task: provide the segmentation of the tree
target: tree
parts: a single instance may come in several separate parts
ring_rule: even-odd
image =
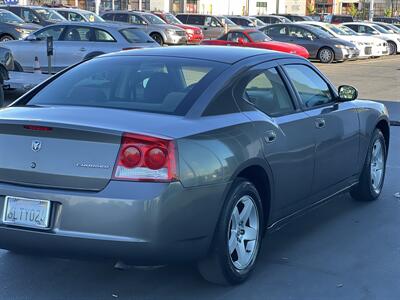
[[[386,8],[384,11],[384,15],[387,17],[391,17],[392,15],[392,9],[390,8]]]
[[[315,8],[315,4],[314,3],[310,3],[308,4],[306,10],[307,8],[307,15],[311,15],[315,13],[316,12]]]
[[[356,7],[354,3],[352,3],[349,8],[348,11],[348,12],[353,18],[357,16],[358,13],[358,9]]]

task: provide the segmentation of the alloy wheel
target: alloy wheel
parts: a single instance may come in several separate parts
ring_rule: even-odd
[[[260,227],[258,210],[253,198],[246,194],[245,196],[241,197],[235,206],[231,215],[228,231],[228,248],[231,261],[234,267],[238,270],[243,270],[250,266],[253,262],[258,250],[259,236],[259,227]]]
[[[372,153],[370,166],[371,180],[371,185],[375,192],[379,193],[381,188],[384,176],[384,155],[383,146],[381,140],[377,139],[375,142],[372,149]]]
[[[321,62],[325,63],[329,63],[330,62],[333,60],[333,54],[331,50],[327,49],[322,49],[320,52],[319,57],[321,61]]]

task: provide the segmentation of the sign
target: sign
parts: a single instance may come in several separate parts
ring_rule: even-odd
[[[47,48],[47,56],[52,56],[53,54],[53,38],[52,36],[48,36],[46,40]]]
[[[15,5],[19,4],[19,0],[4,0],[4,4],[11,5]]]

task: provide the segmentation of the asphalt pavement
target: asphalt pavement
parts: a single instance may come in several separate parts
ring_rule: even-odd
[[[256,270],[250,280],[240,286],[230,287],[215,286],[203,281],[192,265],[167,266],[150,270],[139,269],[121,270],[114,269],[110,262],[93,262],[26,256],[0,250],[0,299],[158,299],[260,299],[287,300],[291,299],[320,300],[340,299],[345,300],[398,300],[400,293],[400,198],[396,198],[395,194],[400,191],[400,127],[392,126],[386,182],[380,200],[370,203],[360,203],[355,201],[347,194],[339,195],[323,206],[292,222],[282,229],[267,236],[261,252]],[[331,65],[339,72],[347,73],[354,69],[354,62],[347,65],[343,64]],[[400,98],[398,87],[392,96],[384,98],[393,102]],[[400,109],[400,103],[394,103],[392,109]]]

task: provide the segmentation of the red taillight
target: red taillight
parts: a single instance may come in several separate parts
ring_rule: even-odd
[[[41,131],[51,131],[52,129],[53,128],[44,126],[28,125],[24,125],[23,127],[26,129],[30,130]]]
[[[165,139],[134,134],[123,134],[122,141],[114,171],[113,178],[119,180],[146,181],[153,181],[168,182],[177,179],[176,172],[175,146],[173,141]]]

